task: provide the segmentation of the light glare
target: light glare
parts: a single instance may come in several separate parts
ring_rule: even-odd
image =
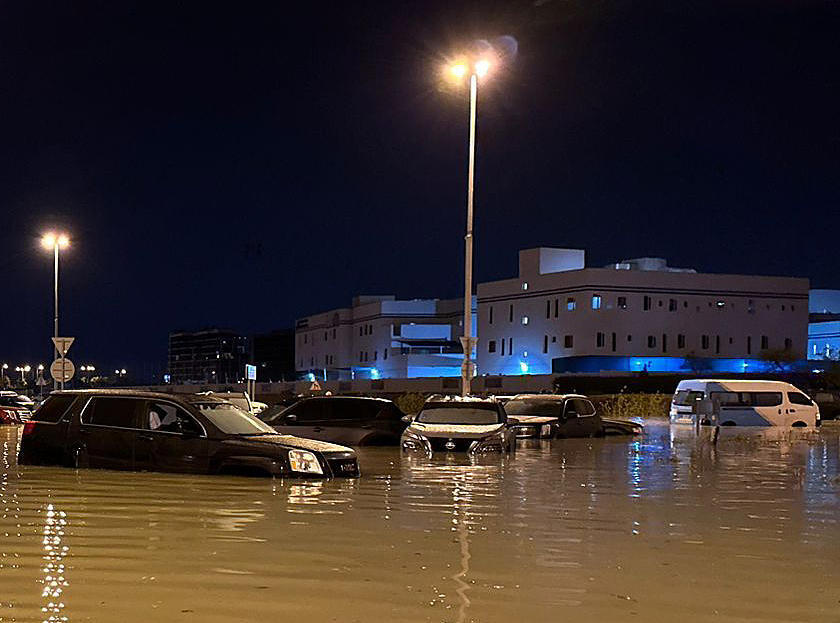
[[[451,74],[456,78],[463,78],[467,71],[467,66],[462,63],[458,63],[451,66],[450,69]]]
[[[42,246],[46,249],[52,249],[55,245],[56,241],[56,237],[54,233],[50,232],[42,236],[41,241]]]
[[[487,59],[483,59],[476,62],[475,67],[475,72],[478,77],[482,77],[486,75],[489,71],[490,67],[490,63]]]

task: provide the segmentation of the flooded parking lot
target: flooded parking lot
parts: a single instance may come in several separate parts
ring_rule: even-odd
[[[515,458],[471,462],[467,459],[408,460],[394,448],[360,449],[363,478],[320,482],[59,469],[16,465],[18,428],[0,428],[0,621],[256,621],[286,619],[317,621],[674,621],[840,621],[840,426],[825,426],[820,433],[775,435],[725,431],[718,445],[654,422],[641,438],[563,440],[520,446]]]

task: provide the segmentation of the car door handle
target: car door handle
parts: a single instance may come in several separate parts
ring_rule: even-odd
[[[794,409],[789,409],[789,413],[794,413],[797,411]]]

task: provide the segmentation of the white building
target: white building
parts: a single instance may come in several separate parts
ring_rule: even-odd
[[[737,372],[760,370],[765,364],[757,359],[762,350],[790,349],[798,358],[805,358],[808,329],[808,280],[799,278],[696,273],[693,269],[673,269],[661,258],[641,258],[599,268],[585,267],[585,251],[577,249],[538,248],[519,251],[519,277],[477,285],[478,319],[477,374],[541,374],[571,371],[666,371],[707,370]]]
[[[444,300],[430,299],[396,300],[394,296],[359,296],[354,298],[351,307],[337,309],[299,319],[296,324],[295,347],[295,362],[298,376],[310,375],[312,379],[349,380],[356,378],[403,378],[459,376],[463,357],[459,339],[463,331],[463,299]],[[473,328],[475,328],[475,300],[473,300]]]
[[[840,359],[840,290],[815,289],[810,291],[809,308],[810,316],[808,330],[808,359],[827,359],[836,360]]]

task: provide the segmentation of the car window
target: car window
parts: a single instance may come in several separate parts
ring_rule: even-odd
[[[35,412],[32,419],[41,422],[50,422],[55,423],[59,422],[75,400],[77,396],[70,394],[66,395],[55,395],[48,397],[44,403]]]
[[[363,421],[374,419],[381,408],[387,404],[375,400],[353,399],[338,399],[323,402],[331,402],[331,408],[328,415],[330,420],[355,421]]]
[[[811,400],[803,394],[798,392],[788,392],[787,394],[789,402],[793,404],[811,406],[812,404]]]
[[[769,407],[781,405],[782,401],[782,396],[781,392],[750,392],[750,402],[751,406],[765,407]]]
[[[191,432],[197,434],[202,434],[202,430],[196,421],[182,409],[173,404],[164,402],[149,402],[146,406],[142,420],[143,427],[149,430],[174,433]]]
[[[781,404],[782,400],[782,396],[781,392],[711,392],[710,396],[712,400],[718,400],[721,407],[738,407],[742,408],[749,407],[762,407],[777,406]]]
[[[435,424],[491,425],[501,423],[501,419],[498,409],[495,404],[491,406],[476,405],[468,403],[443,403],[439,404],[426,404],[415,420],[420,423]]]
[[[287,415],[293,414],[297,416],[297,423],[300,424],[326,420],[326,410],[323,401],[312,399],[301,402],[292,406],[286,414]]]
[[[505,411],[510,416],[543,416],[558,417],[562,416],[564,404],[562,400],[516,399],[512,399],[505,403]]]
[[[84,410],[81,422],[87,424],[123,428],[138,428],[137,415],[139,406],[143,404],[141,400],[117,397],[94,397]]]
[[[576,398],[571,401],[573,404],[573,409],[577,412],[579,416],[591,416],[595,414],[595,410],[594,406],[590,401],[583,399]]]

